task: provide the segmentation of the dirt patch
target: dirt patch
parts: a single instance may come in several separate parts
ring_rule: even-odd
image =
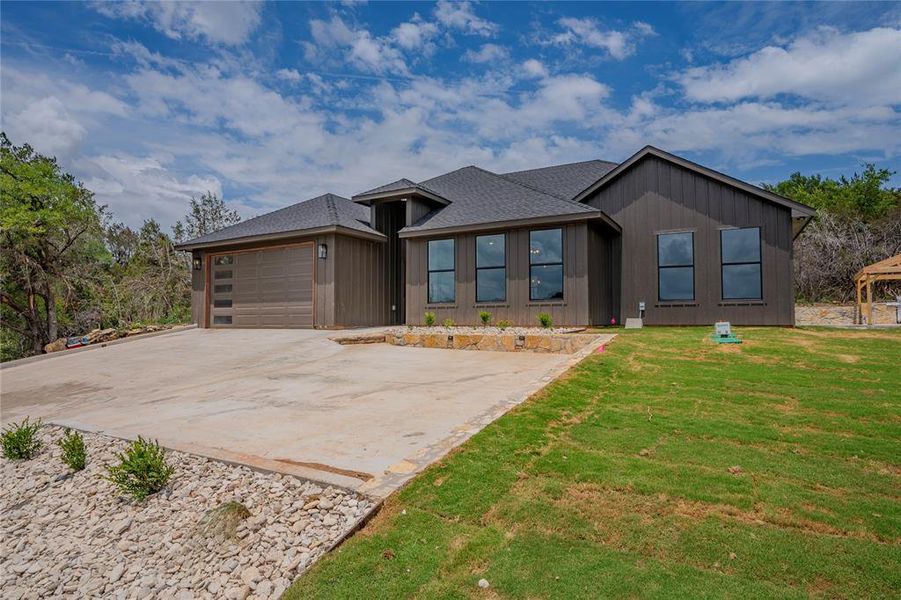
[[[622,520],[623,515],[636,515],[649,525],[659,518],[678,517],[694,520],[701,520],[712,517],[756,525],[766,525],[799,530],[809,533],[850,538],[866,539],[881,543],[892,543],[865,532],[844,530],[824,523],[800,516],[785,508],[767,511],[756,505],[754,510],[745,510],[732,506],[668,497],[661,495],[652,497],[603,487],[596,484],[580,483],[572,485],[556,504],[562,508],[575,511],[581,516],[598,523],[609,523]]]
[[[781,403],[773,405],[773,408],[783,414],[793,413],[797,411],[799,404],[798,400],[794,398],[790,398]]]
[[[856,355],[844,354],[837,354],[836,357],[842,362],[850,364],[855,364],[860,361],[860,357]]]

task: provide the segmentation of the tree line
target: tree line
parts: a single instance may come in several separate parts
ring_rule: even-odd
[[[107,207],[96,204],[93,193],[60,168],[55,159],[37,153],[28,145],[14,146],[4,132],[0,134],[0,344],[0,359],[7,360],[42,352],[43,346],[61,337],[81,335],[95,328],[126,328],[138,325],[186,323],[191,320],[190,297],[190,256],[174,249],[175,244],[240,221],[240,216],[210,191],[191,201],[186,216],[173,227],[172,235],[167,234],[156,220],[148,219],[137,230],[114,220]]]
[[[146,220],[137,230],[114,220],[107,207],[96,204],[92,191],[60,168],[55,159],[37,153],[28,145],[14,146],[4,133],[0,133],[0,336],[0,359],[7,360],[42,352],[44,345],[61,337],[80,335],[94,328],[127,327],[143,324],[189,323],[191,316],[190,256],[175,250],[175,244],[238,222],[241,217],[210,191],[190,201],[185,218],[174,225],[170,236],[155,219]],[[888,185],[893,172],[866,163],[861,173],[835,179],[793,173],[787,180],[765,188],[818,209],[817,215],[795,243],[795,277],[797,298],[804,301],[849,301],[854,290],[850,277],[864,265],[901,253],[901,190]],[[887,285],[881,289],[883,295],[901,292]]]
[[[763,185],[769,190],[817,209],[817,214],[795,242],[794,253],[795,294],[798,301],[817,302],[850,302],[856,293],[851,280],[853,275],[865,266],[901,253],[901,189],[888,186],[894,172],[887,169],[878,169],[872,164],[864,164],[862,172],[838,179],[824,178],[818,175],[806,176],[796,172],[787,179],[774,185]],[[876,288],[877,297],[886,298],[901,294],[901,286],[885,281]]]

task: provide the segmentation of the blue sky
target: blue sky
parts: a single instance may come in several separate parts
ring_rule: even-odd
[[[121,3],[4,2],[2,14],[2,127],[16,144],[29,142],[42,152],[52,154],[122,220],[134,226],[151,217],[168,226],[183,215],[189,198],[209,189],[221,195],[247,217],[331,191],[346,196],[399,178],[424,179],[471,163],[500,172],[596,158],[620,161],[649,143],[754,183],[776,181],[796,171],[836,176],[853,173],[864,160],[899,170],[901,143],[901,7],[900,3],[383,3],[135,2]]]

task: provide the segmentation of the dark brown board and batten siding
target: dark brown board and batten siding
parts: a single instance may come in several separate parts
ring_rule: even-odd
[[[709,324],[722,319],[737,324],[772,325],[792,325],[794,321],[792,258],[792,230],[790,210],[651,155],[643,159],[586,200],[589,205],[600,209],[621,225],[621,318],[638,316],[638,303],[646,302],[645,323],[650,325]],[[762,301],[723,302],[721,294],[720,229],[735,227],[761,227]],[[672,231],[694,231],[695,300],[669,303],[658,301],[657,266],[657,234]]]
[[[375,242],[347,236],[337,235],[335,241],[334,255],[335,285],[334,293],[335,303],[335,324],[344,327],[385,325],[390,322],[390,308],[388,304],[388,283],[386,279],[386,256],[387,244],[383,242]]]
[[[530,229],[498,230],[450,235],[437,235],[428,239],[455,239],[455,255],[456,301],[449,304],[429,304],[427,300],[427,238],[406,238],[407,262],[407,300],[406,323],[413,325],[423,324],[423,314],[427,311],[435,312],[438,324],[451,317],[457,324],[474,325],[479,323],[479,312],[483,310],[492,313],[494,323],[505,319],[516,325],[537,325],[537,314],[544,311],[551,315],[555,325],[585,325],[589,323],[588,244],[588,225],[584,222],[552,227],[537,227]],[[564,264],[564,298],[562,302],[530,302],[529,297],[529,230],[563,228]],[[507,298],[505,302],[475,303],[475,237],[488,234],[506,233]]]

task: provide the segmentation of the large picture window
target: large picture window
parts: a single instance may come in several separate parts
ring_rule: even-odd
[[[455,245],[453,239],[431,240],[427,245],[428,281],[428,303],[451,303],[455,301]]]
[[[677,233],[658,234],[657,239],[658,271],[658,298],[662,301],[694,300],[694,270],[693,233],[689,232]]]
[[[727,300],[737,300],[762,299],[762,275],[761,264],[760,231],[759,227],[721,230],[722,299]]]
[[[564,296],[564,290],[562,229],[552,229],[530,231],[530,301],[562,300]]]
[[[476,302],[502,302],[506,300],[506,265],[505,254],[506,236],[502,234],[476,236]]]

